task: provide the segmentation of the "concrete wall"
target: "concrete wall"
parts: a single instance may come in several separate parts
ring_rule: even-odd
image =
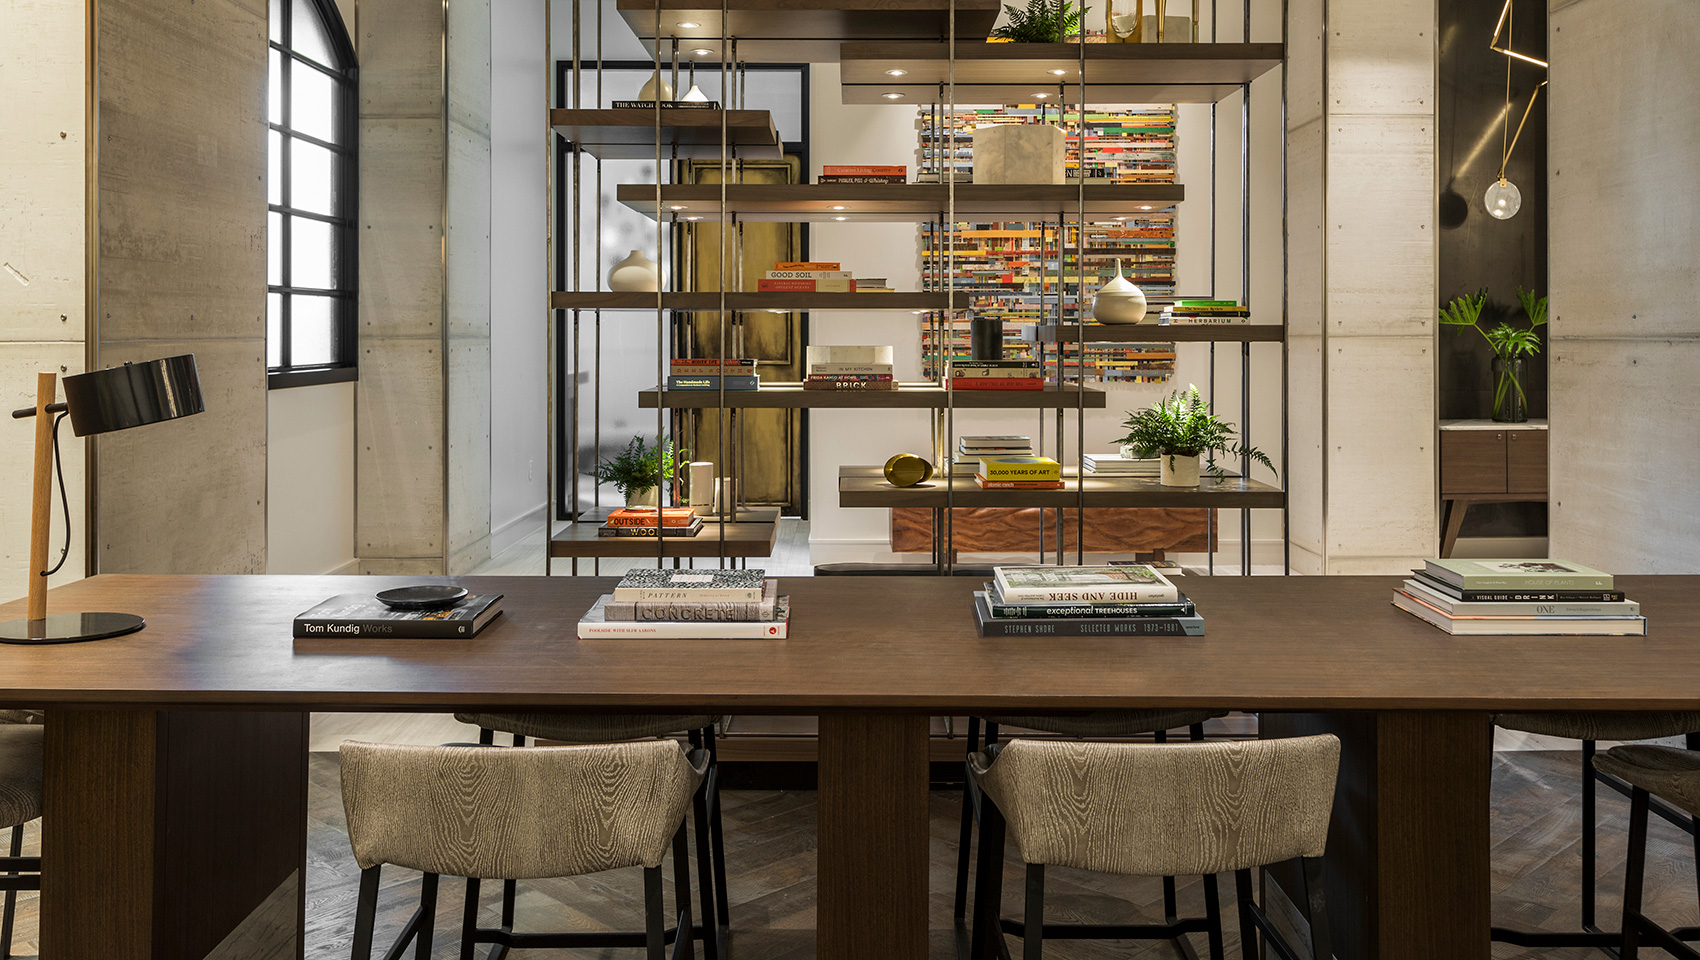
[[[268,393],[267,459],[268,463],[267,514],[267,572],[289,574],[349,573],[354,571],[354,382],[274,390]]]
[[[265,203],[266,0],[206,0],[193,4],[164,4],[147,0],[103,0],[98,6],[98,313],[89,322],[93,361],[102,367],[184,353],[195,353],[207,412],[194,417],[110,435],[97,439],[98,570],[105,572],[251,573],[266,569]]]
[[[1700,105],[1691,94],[1700,84],[1700,25],[1691,2],[1660,0],[1635,5],[1633,15],[1603,0],[1554,0],[1550,6],[1549,182],[1551,199],[1550,274],[1551,553],[1618,573],[1692,573],[1700,570],[1700,496],[1692,480],[1700,471],[1700,403],[1692,386],[1700,363],[1700,270],[1700,200],[1692,190],[1700,148]]]

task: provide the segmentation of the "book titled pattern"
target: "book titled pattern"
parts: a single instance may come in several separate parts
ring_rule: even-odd
[[[731,601],[679,601],[623,602],[610,600],[604,607],[605,618],[610,621],[649,621],[672,622],[707,621],[772,621],[776,619],[776,604],[779,599],[777,581],[771,578],[765,582],[763,599],[753,602]]]
[[[640,569],[627,572],[612,594],[615,601],[736,601],[753,602],[762,599],[766,570],[758,568],[736,570],[666,570]]]

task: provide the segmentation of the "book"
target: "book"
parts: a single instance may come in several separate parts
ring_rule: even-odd
[[[1544,635],[1582,636],[1646,636],[1647,624],[1645,617],[1468,617],[1452,616],[1399,590],[1395,590],[1393,600],[1395,606],[1453,635],[1490,636],[1494,635],[1517,636]]]
[[[757,292],[826,293],[847,293],[856,291],[855,280],[845,278],[816,280],[812,279],[771,279],[763,278],[757,280]]]
[[[690,367],[673,367],[670,371],[671,375],[685,378],[722,377],[741,378],[760,377],[755,366],[692,366]]]
[[[623,602],[654,601],[760,601],[764,590],[765,572],[762,568],[695,570],[638,569],[626,573],[612,594],[614,600]]]
[[[699,620],[693,621],[625,621],[608,619],[605,606],[612,601],[612,595],[602,595],[578,623],[577,634],[579,639],[642,637],[662,639],[785,639],[788,633],[789,597],[782,596],[775,602],[775,619],[768,621]]]
[[[875,379],[809,378],[803,382],[803,390],[843,391],[848,390],[869,391],[867,390],[898,390],[897,381],[890,379],[877,380]]]
[[[765,583],[762,599],[755,601],[664,601],[624,602],[611,600],[604,605],[604,619],[611,621],[660,621],[665,622],[710,621],[772,621],[776,618],[777,580],[769,578]]]
[[[696,523],[684,526],[666,526],[659,528],[653,525],[645,526],[616,526],[604,525],[598,528],[598,538],[654,538],[658,536],[666,538],[687,538],[696,536],[703,529],[700,520]]]
[[[903,184],[907,183],[907,175],[836,175],[822,174],[815,180],[819,184]]]
[[[754,391],[759,389],[760,381],[758,376],[683,376],[675,375],[668,378],[667,389],[683,391],[703,390],[710,391],[722,389],[729,391]]]
[[[1445,581],[1434,578],[1422,570],[1413,570],[1414,578],[1425,586],[1458,600],[1470,602],[1618,602],[1626,600],[1625,594],[1620,590],[1463,590]]]
[[[1101,617],[1061,618],[1012,618],[1002,619],[991,616],[987,596],[983,591],[975,591],[975,615],[980,636],[1204,636],[1204,625],[1201,617]]]
[[[724,358],[700,357],[698,358],[672,358],[669,362],[670,366],[676,369],[681,368],[719,367],[750,368],[756,368],[757,360],[749,358]]]
[[[950,362],[952,369],[1039,369],[1039,361],[1027,360],[962,360],[958,359]]]
[[[1061,480],[1061,466],[1059,462],[1048,457],[1026,456],[981,457],[980,474],[988,480],[1000,481],[1019,480]]]
[[[641,507],[623,507],[610,512],[604,523],[609,526],[655,526],[657,522],[657,514],[655,508]],[[660,519],[663,526],[689,526],[697,517],[689,507],[669,507],[660,509]]]
[[[1177,600],[1179,595],[1174,585],[1147,563],[1109,566],[999,566],[994,568],[999,597],[1006,603],[1139,603]]]
[[[966,451],[970,449],[1031,449],[1032,437],[1025,435],[966,435],[958,438],[959,449]]]
[[[1123,458],[1115,454],[1086,454],[1083,458],[1083,466],[1087,472],[1110,476],[1154,476],[1160,474],[1160,462],[1158,458],[1140,459]]]
[[[1192,601],[1183,594],[1178,594],[1177,601],[1127,604],[1029,604],[1004,602],[998,594],[995,583],[988,582],[983,584],[991,615],[998,619],[1042,619],[1057,618],[1154,616],[1181,617],[1196,616],[1196,610]]]
[[[1232,306],[1219,306],[1203,305],[1194,307],[1168,306],[1161,311],[1161,315],[1189,316],[1249,317],[1250,313],[1249,308],[1236,305]]]
[[[772,269],[779,270],[822,270],[837,271],[841,269],[842,263],[835,261],[780,261],[775,263]]]
[[[653,100],[618,100],[610,102],[612,109],[635,109],[654,110],[658,105],[663,109],[679,109],[716,110],[720,109],[720,102],[713,101],[662,100],[658,102]]]
[[[811,345],[806,347],[805,356],[805,366],[810,369],[825,364],[883,364],[890,365],[894,363],[894,354],[893,347],[889,345]]]
[[[1603,602],[1575,602],[1565,601],[1535,602],[1521,601],[1487,602],[1458,600],[1413,578],[1404,581],[1403,592],[1444,612],[1457,616],[1524,616],[1590,617],[1595,616],[1623,617],[1640,615],[1640,603],[1633,601]]]
[[[470,594],[451,607],[431,610],[403,610],[390,607],[369,593],[337,595],[298,615],[293,621],[293,636],[298,639],[328,637],[371,637],[401,639],[466,639],[475,636],[501,612],[502,594]]]
[[[1245,316],[1206,317],[1194,316],[1172,316],[1165,314],[1160,317],[1159,325],[1172,325],[1179,326],[1188,325],[1229,324],[1249,324],[1249,317]]]
[[[1529,590],[1610,590],[1614,587],[1612,575],[1568,561],[1545,559],[1538,560],[1494,559],[1473,560],[1448,558],[1425,560],[1425,570],[1433,577],[1466,590],[1518,589]]]
[[[882,176],[907,175],[907,165],[869,165],[827,164],[822,166],[822,175],[829,176]]]
[[[1063,489],[1065,485],[1060,479],[1052,481],[1032,480],[1017,481],[995,480],[989,480],[983,475],[976,473],[974,479],[980,488],[991,490],[1058,490]]]
[[[765,279],[800,279],[817,280],[852,279],[851,271],[835,270],[779,269],[766,270]]]
[[[810,372],[805,379],[805,382],[882,382],[894,380],[893,374],[888,373],[820,373]]]
[[[1030,378],[1037,379],[1043,377],[1043,372],[1036,367],[1024,368],[966,368],[953,365],[950,376],[954,379],[1011,379]]]
[[[893,364],[885,363],[829,363],[812,364],[808,369],[808,375],[881,375],[890,376],[893,372]]]
[[[1016,378],[1012,377],[976,377],[974,378],[953,378],[949,381],[953,389],[970,390],[1044,390],[1045,380],[1041,377]]]

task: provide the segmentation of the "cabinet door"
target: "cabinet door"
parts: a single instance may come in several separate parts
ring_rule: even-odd
[[[1514,493],[1545,495],[1548,491],[1548,433],[1544,430],[1507,430],[1507,492]]]
[[[1450,430],[1441,432],[1441,496],[1452,497],[1474,494],[1504,494],[1507,490],[1506,432],[1501,430]]]

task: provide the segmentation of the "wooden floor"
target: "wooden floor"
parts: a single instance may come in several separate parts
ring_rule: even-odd
[[[1510,926],[1562,930],[1575,922],[1580,878],[1579,753],[1520,751],[1496,754],[1493,812],[1495,923]],[[815,826],[814,793],[803,791],[728,791],[724,803],[735,935],[732,955],[740,960],[788,960],[812,957]],[[358,877],[347,843],[334,753],[315,753],[311,756],[306,955],[312,960],[347,957]],[[522,883],[518,915],[521,929],[640,929],[640,872],[632,870],[574,879]],[[1054,868],[1047,877],[1049,918],[1103,922],[1154,920],[1161,913],[1158,882],[1110,878]],[[1650,914],[1673,926],[1700,923],[1692,850],[1685,835],[1655,818],[1651,832],[1647,889]],[[955,957],[949,918],[960,795],[937,790],[932,797],[933,958]],[[1602,793],[1601,918],[1614,916],[1621,892],[1627,803],[1612,793]],[[1178,953],[1168,944],[1056,942],[1045,949],[1050,959],[1174,957]],[[416,903],[419,875],[395,869],[387,875],[380,905],[380,943],[404,922]],[[446,882],[439,903],[437,958],[459,957],[456,936],[464,903],[460,881]],[[36,952],[36,896],[26,893],[19,901],[15,955],[30,956]],[[1540,951],[1496,945],[1495,958],[1597,958],[1605,955],[1585,950]],[[1231,879],[1222,884],[1230,957],[1237,951]],[[1019,913],[1019,869],[1012,860],[1007,869],[1006,915]],[[1181,887],[1182,910],[1202,910],[1197,879]],[[486,884],[484,922],[496,922],[497,899]],[[635,951],[580,951],[571,957],[632,957]],[[26,836],[26,853],[38,849],[38,824]]]

